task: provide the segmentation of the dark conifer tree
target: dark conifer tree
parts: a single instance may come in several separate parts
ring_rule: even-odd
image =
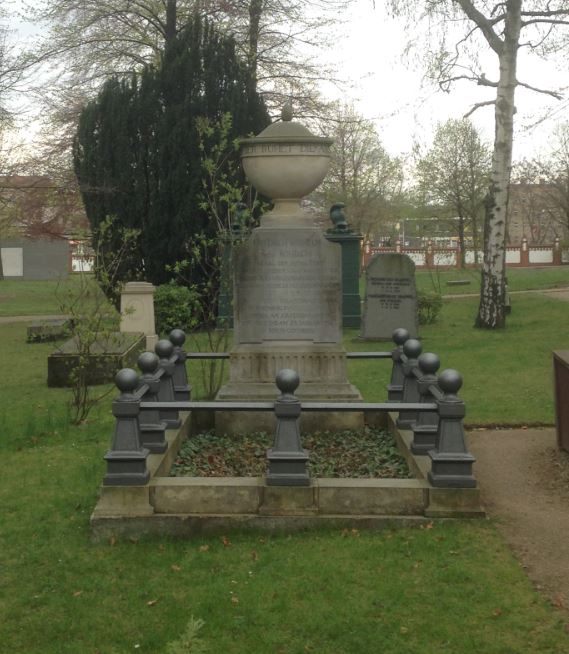
[[[120,277],[123,282],[140,277],[158,285],[167,281],[174,275],[165,267],[187,258],[189,245],[196,234],[214,235],[217,228],[208,211],[199,204],[203,174],[196,118],[207,117],[211,122],[219,121],[226,112],[233,116],[230,140],[259,131],[270,122],[264,104],[258,95],[249,91],[247,66],[238,58],[233,40],[217,32],[197,14],[180,35],[168,42],[161,65],[126,79],[109,79],[96,99],[87,105],[81,116],[74,146],[75,167],[89,220],[94,232],[109,217],[114,217],[119,239],[121,227],[140,229],[140,251],[123,262]],[[234,163],[238,155],[231,153]],[[242,176],[234,182],[243,183]]]

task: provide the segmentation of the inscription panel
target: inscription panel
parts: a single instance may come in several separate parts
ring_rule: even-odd
[[[340,251],[338,247],[326,241],[318,229],[308,230],[266,229],[256,229],[249,241],[237,252],[235,274],[235,335],[237,344],[258,343],[277,340],[292,341],[309,341],[317,343],[341,343],[341,280]]]
[[[282,155],[327,155],[331,152],[329,144],[309,143],[258,143],[256,144],[247,144],[243,146],[242,152],[242,156],[255,156],[271,154]]]

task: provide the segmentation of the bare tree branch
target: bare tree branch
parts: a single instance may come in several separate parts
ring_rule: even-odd
[[[563,95],[558,92],[545,89],[538,88],[522,82],[518,81],[517,82],[518,85],[533,91],[539,93],[551,96],[558,100],[563,99]]]
[[[470,116],[478,109],[485,106],[495,105],[497,101],[493,100],[489,100],[491,101],[486,101],[478,103],[477,103],[465,114],[464,114],[463,118],[467,118]]]
[[[473,4],[470,0],[454,0],[460,5],[467,17],[475,23],[479,27],[491,48],[498,54],[500,54],[503,48],[503,42],[495,32],[491,23]]]
[[[548,20],[549,19],[536,19],[522,22],[522,27],[524,27],[533,24],[538,24],[563,25],[569,25],[569,21],[556,20],[552,19]],[[565,13],[569,14],[569,11]]]

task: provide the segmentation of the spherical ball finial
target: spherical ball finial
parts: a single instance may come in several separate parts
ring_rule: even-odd
[[[418,359],[418,365],[422,373],[426,375],[431,375],[435,374],[438,370],[440,366],[440,359],[437,355],[433,353],[428,352],[420,355]]]
[[[444,393],[448,395],[455,395],[460,389],[462,387],[463,381],[461,374],[457,371],[453,369],[445,369],[438,377],[438,382],[439,386]]]
[[[276,376],[276,385],[282,394],[294,394],[294,392],[298,387],[300,383],[300,379],[298,374],[295,370],[289,369],[281,369]]]
[[[169,359],[173,353],[174,349],[173,343],[169,340],[165,339],[161,339],[156,343],[155,347],[155,351],[157,355],[158,355],[160,359]]]
[[[408,339],[403,346],[403,351],[408,359],[415,359],[421,354],[422,350],[422,346],[420,341],[416,339]]]
[[[411,337],[407,329],[402,328],[398,328],[393,331],[392,338],[393,342],[397,345],[403,345]]]
[[[186,335],[184,331],[180,329],[173,329],[169,335],[169,340],[175,345],[173,346],[182,347],[186,339]]]
[[[136,371],[130,368],[123,368],[116,374],[115,379],[115,383],[118,388],[121,392],[126,393],[133,392],[137,388],[139,379]]]
[[[158,367],[159,363],[159,359],[157,355],[151,352],[147,351],[142,353],[138,358],[137,363],[142,373],[147,374],[153,374]]]

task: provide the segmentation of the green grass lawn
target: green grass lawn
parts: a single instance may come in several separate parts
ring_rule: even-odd
[[[416,276],[417,288],[425,290],[437,290],[446,295],[451,295],[467,293],[478,293],[480,289],[480,271],[473,269],[462,270],[454,269],[447,271],[417,271]],[[558,266],[554,267],[530,268],[507,268],[508,289],[512,291],[544,289],[569,286],[569,266]],[[463,286],[447,286],[448,281],[468,280],[471,284]]]
[[[60,313],[57,297],[58,287],[60,292],[69,286],[73,286],[79,284],[79,275],[72,275],[62,282],[50,281],[30,281],[0,280],[0,316],[6,316],[44,314],[48,315]],[[417,288],[425,290],[439,289],[442,294],[452,294],[475,293],[479,291],[480,283],[480,272],[472,269],[460,270],[453,269],[449,271],[417,271],[416,276]],[[508,283],[510,291],[550,288],[569,285],[569,265],[558,267],[528,268],[508,268]],[[447,286],[447,281],[469,279],[472,283],[467,286]],[[362,277],[360,287],[362,298],[364,297],[364,278]]]
[[[48,315],[61,313],[59,307],[57,295],[69,287],[78,284],[78,276],[72,276],[60,282],[52,281],[0,280],[0,316],[33,315]]]
[[[0,357],[7,372],[0,388],[0,447],[3,465],[0,477],[0,651],[28,654],[121,654],[132,651],[166,654],[167,643],[178,640],[192,616],[206,622],[200,633],[210,652],[244,653],[329,654],[380,652],[387,654],[535,654],[569,652],[569,636],[563,628],[562,615],[536,593],[491,522],[433,523],[428,529],[412,528],[374,532],[329,531],[281,536],[236,533],[188,540],[157,538],[92,545],[88,522],[105,468],[103,458],[114,433],[109,397],[81,428],[66,424],[66,390],[46,388],[46,358],[54,344],[25,344],[25,324],[0,325]],[[515,298],[506,331],[483,332],[472,329],[477,299],[445,301],[441,324],[422,328],[423,349],[439,353],[443,367],[455,367],[463,373],[468,422],[552,422],[551,349],[569,349],[569,304],[533,295]],[[349,376],[369,400],[384,400],[390,363],[351,361]],[[347,350],[389,349],[392,345],[354,342],[355,330],[346,334]]]

